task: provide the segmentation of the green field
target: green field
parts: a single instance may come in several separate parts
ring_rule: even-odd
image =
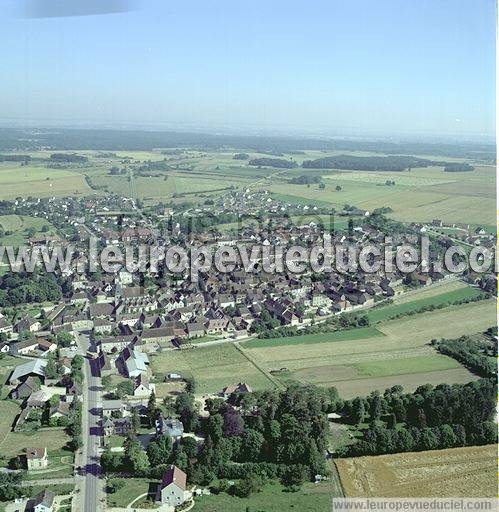
[[[9,232],[11,233],[0,238],[0,243],[5,246],[18,246],[28,243],[28,231],[32,229],[35,230],[35,235],[55,235],[57,232],[55,228],[46,220],[42,218],[14,215],[8,215],[4,216],[0,216],[0,227],[5,232]],[[48,231],[42,232],[42,228],[48,227]]]
[[[382,361],[364,362],[350,365],[362,376],[373,377],[381,377],[395,375],[400,375],[438,371],[446,370],[456,368],[461,368],[460,364],[452,358],[438,354],[433,355],[419,356],[396,359],[390,359]]]
[[[14,199],[18,197],[26,197],[35,195],[36,197],[69,196],[74,196],[92,193],[88,186],[82,174],[68,170],[62,169],[50,169],[42,165],[32,165],[22,166],[18,163],[6,162],[0,163],[0,199]]]
[[[425,298],[417,299],[417,295],[413,296],[414,300],[377,307],[369,310],[367,314],[371,323],[377,323],[406,313],[410,313],[418,310],[424,307],[445,305],[454,302],[467,299],[471,299],[478,296],[482,293],[480,290],[466,286],[452,291],[442,291],[442,293]]]
[[[287,510],[295,510],[299,512],[327,512],[331,511],[332,491],[331,482],[323,482],[319,484],[306,483],[298,492],[287,492],[280,484],[268,484],[260,491],[247,498],[234,497],[224,493],[218,495],[204,496],[195,499],[194,510],[201,512],[235,512],[249,510],[253,511],[280,512]]]
[[[348,340],[355,341],[353,340],[373,338],[383,336],[383,333],[373,327],[365,327],[356,329],[340,331],[335,331],[326,333],[310,334],[298,336],[263,339],[253,339],[242,343],[243,348],[252,348],[267,347],[289,345],[314,344],[321,343],[338,342]]]
[[[243,381],[247,383],[255,390],[268,388],[274,386],[273,382],[249,360],[231,343],[208,347],[201,345],[195,348],[178,350],[168,350],[161,353],[151,355],[151,363],[154,374],[161,380],[163,376],[171,371],[186,376],[194,376],[197,383],[197,389],[199,393],[219,393],[224,387]]]

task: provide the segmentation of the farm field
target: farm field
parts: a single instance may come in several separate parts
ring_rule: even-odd
[[[281,183],[277,183],[276,179],[267,187],[269,191],[284,200],[296,203],[307,199],[307,204],[321,205],[328,204],[340,209],[345,203],[369,210],[385,206],[392,208],[391,216],[395,219],[408,222],[425,222],[437,218],[447,222],[463,222],[490,225],[494,225],[495,199],[495,169],[491,166],[478,166],[472,173],[446,173],[439,167],[420,168],[402,172],[333,171],[321,170],[326,188],[321,189],[315,184],[310,186],[290,184],[284,180],[285,176],[280,176]],[[395,181],[395,185],[385,186],[386,180]],[[340,191],[335,190],[337,186],[341,187]]]
[[[349,340],[373,338],[383,336],[382,332],[373,327],[365,327],[356,329],[328,332],[329,333],[310,334],[299,336],[284,337],[280,338],[260,339],[253,339],[242,343],[243,348],[249,348],[270,347],[288,345],[294,345],[311,344],[335,342]]]
[[[462,282],[463,286],[447,292],[444,287],[436,287],[434,292],[441,291],[427,297],[419,298],[419,295],[414,295],[402,301],[395,300],[393,304],[370,309],[367,315],[371,323],[375,323],[387,320],[401,314],[410,313],[416,311],[421,308],[429,306],[439,306],[466,299],[471,299],[482,294],[481,290],[467,286]]]
[[[497,445],[487,445],[485,446],[469,447],[411,453],[340,459],[335,460],[345,492],[348,497],[475,497],[497,497]]]
[[[11,199],[21,196],[30,196],[35,189],[39,197],[66,196],[111,192],[127,196],[134,195],[150,204],[166,200],[197,202],[211,195],[220,195],[230,187],[268,190],[277,198],[290,203],[304,203],[320,206],[331,206],[340,210],[346,203],[370,210],[385,206],[392,208],[391,217],[403,221],[430,221],[437,217],[447,222],[466,222],[491,226],[495,223],[495,170],[492,166],[478,165],[472,173],[447,173],[440,167],[417,168],[404,172],[335,170],[329,169],[282,169],[249,166],[248,161],[232,159],[236,151],[216,151],[204,152],[188,150],[179,155],[164,154],[159,151],[117,152],[115,157],[92,151],[78,151],[89,157],[89,162],[83,166],[52,169],[45,167],[51,152],[43,151],[30,154],[34,159],[27,167],[16,163],[0,163],[0,199]],[[134,164],[165,160],[170,169],[151,171],[151,175],[136,176],[130,181],[128,171],[118,175],[110,175],[111,166],[126,167],[125,156]],[[316,184],[310,186],[287,183],[290,177],[312,172],[323,177],[325,188],[320,190]],[[294,159],[298,166],[305,160],[334,155],[339,152],[306,151],[301,154],[286,154],[279,158]],[[349,155],[370,156],[363,152],[341,152]],[[269,155],[250,152],[250,158],[265,157]],[[395,181],[395,185],[387,186],[386,180]],[[86,175],[90,177],[91,187],[85,179]],[[339,184],[341,191],[335,190]]]
[[[274,387],[274,383],[249,360],[231,343],[221,345],[203,347],[202,345],[192,349],[170,350],[155,354],[151,354],[151,363],[154,375],[159,379],[169,372],[179,373],[186,376],[194,376],[197,383],[197,389],[199,393],[219,393],[224,387],[243,381],[247,383],[256,390]]]
[[[336,342],[278,346],[248,347],[244,349],[260,366],[270,371],[287,368],[288,372],[282,379],[337,387],[344,398],[366,394],[375,389],[383,389],[395,384],[402,384],[408,391],[427,382],[437,383],[446,382],[467,382],[475,378],[471,373],[448,358],[441,359],[429,343],[431,339],[445,337],[451,338],[482,331],[495,324],[495,304],[493,299],[418,314],[382,323],[376,327],[386,336],[360,339],[352,338]]]
[[[22,166],[18,163],[6,162],[0,163],[0,199],[14,199],[17,197],[27,197],[36,194],[36,197],[69,196],[74,196],[88,194],[92,192],[85,180],[83,175],[78,173],[63,169],[49,169],[42,165],[32,165]]]

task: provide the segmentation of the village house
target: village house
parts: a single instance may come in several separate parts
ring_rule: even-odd
[[[156,434],[158,436],[163,435],[167,435],[174,440],[177,440],[183,437],[184,431],[184,427],[181,421],[177,419],[167,418],[166,420],[161,414],[155,422]]]
[[[135,382],[135,386],[133,394],[134,398],[149,398],[152,393],[155,392],[155,385],[150,382],[148,376],[144,373],[136,378]]]
[[[26,505],[25,512],[53,512],[54,506],[55,495],[52,491],[45,489],[33,498],[29,499]]]
[[[46,469],[48,465],[48,458],[47,451],[46,447],[34,447],[30,448],[27,448],[25,455],[26,459],[27,470],[30,471],[37,470]]]
[[[156,501],[161,503],[163,505],[168,505],[172,507],[179,507],[192,498],[192,493],[187,490],[187,474],[177,467],[173,465],[169,467],[158,488],[156,497]]]

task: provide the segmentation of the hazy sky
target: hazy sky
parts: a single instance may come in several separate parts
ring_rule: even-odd
[[[374,133],[383,134],[492,135],[495,127],[495,1],[487,0],[136,0],[137,9],[122,13],[73,17],[25,18],[15,15],[13,6],[22,0],[4,0],[0,15],[2,53],[0,63],[0,122],[23,121],[82,123],[132,123],[152,125],[259,129],[297,132],[314,131],[333,134]],[[88,0],[64,0],[80,4]]]

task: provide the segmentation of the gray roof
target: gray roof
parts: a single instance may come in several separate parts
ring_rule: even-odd
[[[14,370],[9,380],[11,383],[22,378],[31,374],[35,374],[44,377],[45,375],[45,368],[47,364],[46,360],[39,359],[35,359],[27,362],[27,363],[17,366]]]

